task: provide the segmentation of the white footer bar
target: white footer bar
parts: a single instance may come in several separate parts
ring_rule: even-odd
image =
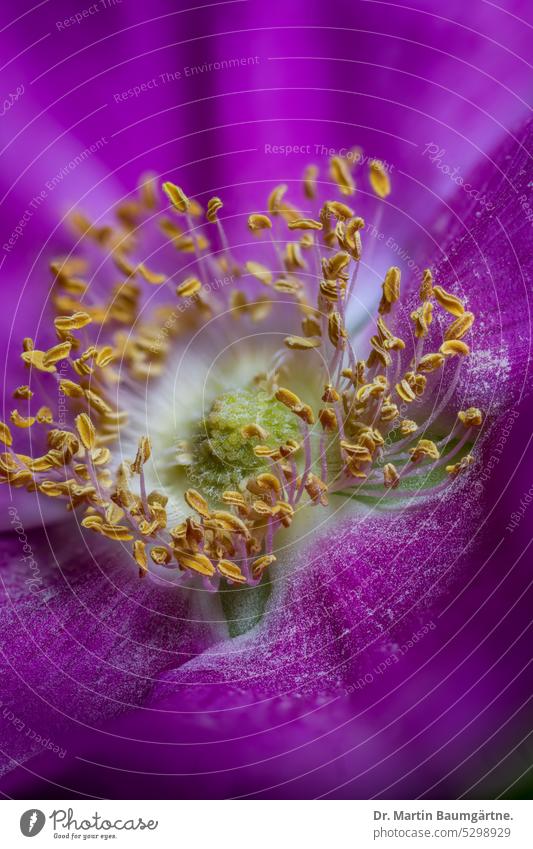
[[[3,846],[31,845],[35,848],[70,844],[125,847],[156,846],[160,849],[183,847],[218,849],[288,849],[293,846],[308,849],[345,849],[365,847],[438,847],[442,849],[449,847],[520,847],[533,847],[533,803],[525,801],[423,801],[251,801],[90,801],[0,801],[0,822]]]

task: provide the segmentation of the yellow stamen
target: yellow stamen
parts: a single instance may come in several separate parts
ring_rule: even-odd
[[[315,165],[308,165],[304,172],[304,194],[309,200],[313,200],[316,196],[317,190],[316,182],[318,175],[318,167]]]
[[[246,271],[265,285],[270,285],[272,281],[272,273],[263,265],[254,261],[250,261],[245,264]]]
[[[190,208],[190,202],[188,198],[180,187],[169,181],[162,184],[162,188],[165,193],[174,207],[179,213],[184,214],[188,212]]]
[[[36,418],[31,416],[29,417],[25,417],[21,416],[17,410],[13,410],[10,415],[11,422],[17,427],[22,429],[26,429],[32,426],[35,422]]]
[[[248,227],[252,233],[256,233],[260,232],[266,229],[272,229],[272,223],[268,216],[263,214],[251,214],[248,219]]]
[[[206,217],[209,222],[214,223],[217,219],[217,215],[219,211],[223,208],[223,203],[220,198],[215,196],[208,201],[207,209],[207,213]]]
[[[319,338],[294,336],[289,336],[284,339],[284,343],[290,350],[308,350],[320,347],[321,343],[321,339]]]
[[[142,577],[147,573],[148,569],[148,563],[146,553],[146,547],[145,543],[141,540],[136,540],[133,545],[133,555],[136,562],[139,567],[139,576]]]
[[[288,228],[291,230],[317,230],[319,231],[323,229],[322,223],[314,219],[308,218],[298,218],[288,223]]]
[[[378,160],[374,160],[369,163],[369,177],[372,188],[378,197],[385,198],[390,194],[391,190],[390,180],[386,171],[382,163]]]
[[[444,341],[456,340],[460,340],[471,328],[475,319],[474,313],[468,312],[464,312],[461,316],[456,319],[447,329],[444,336]]]
[[[467,356],[470,352],[469,346],[461,340],[448,340],[441,345],[439,350],[445,357],[458,355],[461,356]]]
[[[238,565],[232,561],[225,559],[220,559],[217,564],[217,568],[221,575],[237,583],[246,583],[246,579]]]
[[[342,194],[349,196],[355,194],[355,184],[351,175],[346,161],[335,155],[330,162],[330,174],[332,178],[338,186]]]
[[[176,287],[176,293],[179,297],[186,298],[192,297],[198,294],[202,287],[201,281],[194,277],[189,277]]]
[[[483,417],[482,413],[480,409],[474,407],[470,407],[465,411],[460,411],[458,414],[458,418],[465,426],[469,427],[473,426],[477,427],[481,426],[483,421]]]
[[[76,429],[85,448],[91,450],[95,447],[96,439],[96,430],[91,420],[87,414],[83,413],[76,416],[75,421]]]
[[[434,296],[438,303],[451,314],[457,317],[462,316],[465,311],[464,305],[460,299],[449,293],[442,286],[433,286],[433,292]]]
[[[185,501],[192,509],[204,518],[210,518],[210,514],[209,507],[207,502],[200,493],[193,489],[188,489],[184,494]]]

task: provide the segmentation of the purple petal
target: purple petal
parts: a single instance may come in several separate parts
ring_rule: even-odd
[[[187,661],[212,640],[204,623],[190,621],[189,601],[182,589],[157,586],[139,579],[133,563],[125,551],[117,553],[116,547],[103,547],[92,540],[84,544],[74,520],[68,519],[47,534],[27,534],[15,510],[10,534],[3,537],[2,602],[0,618],[3,641],[2,676],[2,708],[13,712],[15,720],[2,723],[2,751],[10,756],[3,760],[3,771],[11,765],[8,761],[22,762],[41,750],[33,738],[17,730],[20,724],[60,743],[69,729],[89,727],[143,702],[161,671]]]

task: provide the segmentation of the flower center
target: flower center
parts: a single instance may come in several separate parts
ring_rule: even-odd
[[[231,489],[242,489],[249,478],[267,470],[269,466],[268,459],[255,453],[254,447],[260,443],[273,449],[288,440],[298,438],[299,430],[294,417],[289,410],[265,389],[253,387],[227,392],[216,399],[207,415],[199,422],[191,440],[190,453],[192,460],[187,470],[190,482],[211,498],[220,501],[223,491]]]
[[[255,585],[276,561],[276,534],[287,531],[300,509],[327,507],[329,498],[361,498],[377,506],[442,493],[472,466],[472,432],[483,424],[483,413],[475,407],[456,412],[451,430],[446,412],[463,362],[471,353],[465,339],[476,318],[460,297],[434,282],[432,270],[425,269],[418,290],[402,303],[401,269],[390,266],[375,297],[376,314],[372,335],[356,347],[367,350],[365,360],[357,356],[349,330],[358,299],[365,219],[344,202],[356,192],[348,160],[332,157],[329,175],[343,198],[318,204],[316,219],[309,208],[320,191],[315,165],[304,174],[305,211],[286,200],[287,185],[276,186],[267,200],[268,212],[249,215],[248,231],[266,242],[261,249],[268,266],[255,260],[237,263],[218,215],[224,206],[218,197],[210,198],[206,211],[172,182],[162,184],[173,215],[161,209],[153,180],[147,179],[137,197],[118,208],[116,226],[97,226],[78,214],[72,220],[85,239],[106,253],[102,284],[120,272],[122,280],[103,296],[84,279],[91,264],[80,256],[53,262],[56,345],[40,349],[30,337],[23,340],[22,359],[29,369],[30,381],[13,392],[24,413],[14,408],[9,419],[19,433],[16,449],[10,427],[0,421],[0,479],[6,483],[67,501],[67,509],[83,508],[82,526],[128,548],[142,576],[150,573],[157,581],[162,566],[183,584],[201,578],[206,589],[216,591],[221,583]],[[230,374],[235,390],[218,383],[220,394],[177,447],[175,431],[143,401],[146,381],[156,381],[157,398],[172,407],[164,375],[173,372],[174,342],[189,352],[195,339],[202,348],[191,360],[191,372],[238,340],[247,339],[259,361],[263,342],[272,333],[284,340],[267,375],[250,380],[252,357],[240,356]],[[377,198],[386,198],[392,188],[383,164],[369,163],[369,182]],[[32,402],[37,378],[56,383],[57,409]],[[180,383],[184,431],[190,421],[191,396]],[[175,252],[185,254],[187,272],[175,286]],[[147,265],[138,253],[143,244],[153,246],[154,231],[158,239]],[[47,439],[25,439],[24,432],[41,427]],[[46,446],[45,454],[26,453],[37,445]],[[143,227],[149,228],[146,244],[141,238]],[[168,258],[169,274],[159,269]]]

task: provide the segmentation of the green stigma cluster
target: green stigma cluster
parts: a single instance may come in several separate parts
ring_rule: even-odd
[[[299,435],[298,425],[294,415],[270,393],[263,389],[248,388],[228,392],[218,397],[213,404],[208,415],[199,422],[197,430],[192,439],[192,463],[188,466],[187,473],[192,484],[211,497],[219,499],[222,492],[228,489],[239,489],[247,479],[268,469],[268,459],[255,455],[253,446],[259,442],[273,449],[289,439],[297,439]],[[267,433],[265,439],[251,438],[243,435],[242,430],[251,424],[257,425]]]

